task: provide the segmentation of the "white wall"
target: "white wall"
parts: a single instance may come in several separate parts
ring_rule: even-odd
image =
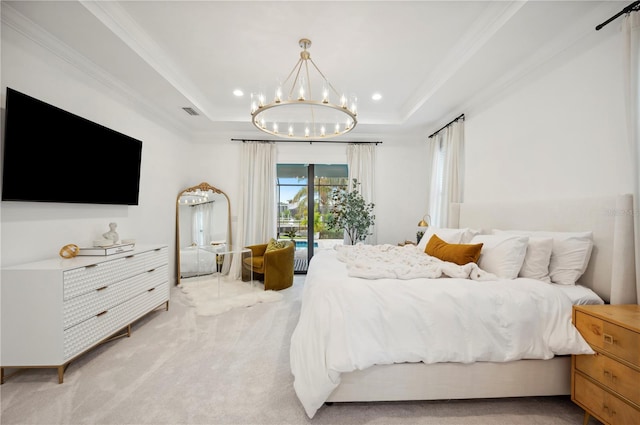
[[[419,137],[391,137],[375,138],[384,142],[377,146],[376,163],[376,190],[375,209],[378,243],[395,243],[408,239],[415,240],[418,223],[426,211],[427,202],[423,192],[423,182],[426,178],[426,169],[423,158],[426,154],[426,143]],[[237,212],[240,189],[240,165],[241,142],[221,138],[215,141],[203,139],[194,144],[191,164],[196,172],[192,174],[192,186],[203,180],[224,191],[230,198],[234,241],[237,241]],[[327,164],[346,163],[346,145],[333,143],[309,143],[277,143],[277,163],[306,163]]]
[[[175,240],[175,200],[182,183],[180,178],[184,173],[181,161],[187,138],[169,131],[148,119],[147,115],[133,109],[124,99],[73,66],[17,33],[7,26],[3,26],[1,52],[2,56],[1,81],[3,106],[8,86],[143,141],[139,206],[119,206],[20,202],[2,202],[1,217],[0,249],[2,266],[55,257],[62,246],[71,243],[85,246],[108,230],[108,222],[118,223],[117,230],[121,238],[134,238],[140,243],[167,243],[173,256]],[[61,170],[60,180],[40,182],[45,185],[72,184]],[[97,152],[95,160],[98,165],[105,160],[106,153]],[[64,143],[53,133],[51,143]]]
[[[620,31],[613,25],[608,30],[593,34],[587,41],[591,44],[584,49],[584,41],[575,46],[580,52],[569,49],[529,79],[527,84],[511,88],[507,95],[482,110],[467,114],[465,126],[466,158],[465,197],[466,201],[576,198],[597,195],[612,195],[632,192],[632,182],[626,136],[622,65],[622,41]]]

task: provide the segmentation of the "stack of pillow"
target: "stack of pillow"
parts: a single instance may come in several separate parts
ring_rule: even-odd
[[[586,270],[593,248],[593,235],[591,231],[577,232],[524,231],[494,229],[488,234],[468,228],[457,229],[429,227],[418,245],[419,249],[442,260],[462,264],[474,261],[482,269],[504,279],[512,279],[523,277],[564,285],[574,285]]]

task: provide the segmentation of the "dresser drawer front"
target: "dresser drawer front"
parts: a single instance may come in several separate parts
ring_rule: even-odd
[[[114,284],[98,288],[89,293],[76,297],[64,302],[64,319],[63,328],[64,330],[115,306],[149,289],[157,286],[167,280],[168,272],[168,267],[166,265],[157,269],[137,275]]]
[[[165,247],[145,252],[140,255],[144,258],[145,266],[145,270],[150,270],[159,267],[168,263],[168,249],[169,248]]]
[[[94,265],[65,271],[63,277],[63,296],[65,300],[90,292],[98,288],[109,285],[140,273],[144,271],[144,259],[139,255],[131,255],[131,256],[98,263]]]
[[[168,282],[165,282],[142,293],[122,304],[115,306],[99,316],[95,316],[83,322],[64,331],[64,356],[65,362],[111,335],[168,300]]]
[[[629,330],[620,326],[611,323],[605,322],[603,332],[603,339],[602,346],[604,350],[611,353],[616,356],[629,362],[632,364],[640,367],[640,334]]]
[[[576,373],[574,379],[574,400],[579,403],[595,416],[609,424],[640,424],[640,411],[630,405],[610,394],[578,373]]]
[[[594,355],[580,355],[575,357],[575,364],[577,369],[608,388],[634,402],[640,405],[640,372],[630,368],[601,354]]]
[[[587,342],[592,346],[606,352],[610,353],[635,365],[640,366],[640,334],[617,325],[577,311],[575,315],[575,326]]]
[[[603,341],[604,325],[603,321],[590,315],[585,314],[579,311],[575,312],[575,326],[590,346],[603,349],[602,345]]]

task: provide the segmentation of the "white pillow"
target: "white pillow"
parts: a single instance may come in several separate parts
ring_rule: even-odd
[[[578,284],[572,285],[552,284],[569,297],[574,305],[593,305],[604,304],[604,301],[592,290],[584,286]]]
[[[549,274],[550,259],[552,254],[553,246],[553,239],[549,237],[542,237],[530,236],[528,243],[527,250],[519,276],[522,277],[540,280],[549,283],[551,282]]]
[[[575,285],[578,280],[585,272],[589,262],[593,247],[593,234],[591,231],[581,232],[562,232],[540,231],[503,231],[493,230],[494,235],[502,232],[527,236],[545,237],[549,237],[553,239],[553,247],[549,267],[549,275],[552,283],[568,285]]]
[[[418,248],[424,251],[428,242],[431,237],[435,234],[442,240],[448,243],[453,244],[457,244],[461,243],[463,237],[468,229],[466,228],[459,229],[451,228],[434,228],[430,226],[426,230],[423,236],[418,244]]]
[[[471,244],[483,243],[483,245],[478,262],[478,266],[483,270],[494,274],[500,278],[507,279],[513,279],[517,278],[525,257],[529,238],[524,236],[505,234],[495,235],[477,235],[471,240]]]

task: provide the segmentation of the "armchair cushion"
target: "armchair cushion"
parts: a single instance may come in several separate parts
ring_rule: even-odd
[[[243,280],[248,280],[247,271],[253,271],[257,279],[264,280],[265,290],[278,290],[290,287],[293,283],[295,246],[294,242],[290,241],[281,241],[277,242],[272,238],[273,243],[271,249],[269,249],[270,243],[247,246],[252,252],[252,257],[247,256],[243,258]],[[281,247],[273,246],[280,243]]]

